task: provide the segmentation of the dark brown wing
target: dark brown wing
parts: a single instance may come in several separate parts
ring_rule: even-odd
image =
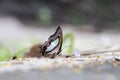
[[[48,55],[48,54],[55,55],[55,56],[59,54],[61,51],[62,45],[63,35],[62,30],[60,26],[59,25],[54,34],[49,37],[48,41],[47,41],[44,43],[42,49],[43,47],[43,53],[42,51],[43,56]],[[56,39],[58,43],[55,43],[56,41]],[[54,44],[54,47],[53,45]],[[51,49],[51,47],[52,47],[52,48]]]

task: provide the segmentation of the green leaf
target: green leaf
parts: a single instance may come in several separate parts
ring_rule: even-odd
[[[3,61],[11,59],[12,55],[9,49],[5,47],[0,47],[0,61]]]
[[[69,33],[65,34],[65,35],[63,39],[63,44],[62,53],[67,54],[71,54],[73,52],[74,46],[74,37],[73,33]]]
[[[18,51],[15,56],[18,58],[23,58],[25,54],[30,50],[27,49],[22,49]]]

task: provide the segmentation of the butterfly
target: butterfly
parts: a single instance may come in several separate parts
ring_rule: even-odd
[[[55,34],[50,35],[50,36],[47,41],[46,41],[42,44],[40,44],[36,45],[31,48],[30,53],[29,51],[26,55],[25,53],[25,57],[35,57],[39,58],[42,57],[46,57],[53,58],[60,54],[60,53],[62,50],[61,51],[62,48],[63,34],[62,30],[60,26],[58,26],[58,27],[54,33]]]

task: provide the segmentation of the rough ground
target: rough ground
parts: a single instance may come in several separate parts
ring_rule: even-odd
[[[120,63],[119,61],[115,61],[114,58],[108,58],[104,59],[103,57],[93,57],[95,58],[88,56],[90,57],[73,58],[59,58],[59,57],[55,59],[49,59],[45,58],[37,59],[36,58],[32,59],[28,58],[23,60],[21,59],[16,60],[12,61],[2,62],[0,64],[0,79],[3,80],[22,80],[56,80],[54,79],[61,80],[67,80],[65,79],[74,80],[72,79],[80,80],[78,79],[87,80],[91,79],[94,80],[119,80]]]

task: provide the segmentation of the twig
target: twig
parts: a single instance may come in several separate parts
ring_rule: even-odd
[[[112,52],[120,52],[120,49],[117,49],[113,50],[97,50],[85,51],[81,52],[81,55],[88,55],[101,53]]]

